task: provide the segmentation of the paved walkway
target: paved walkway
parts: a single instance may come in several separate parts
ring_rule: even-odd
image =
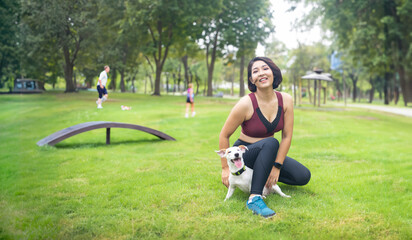
[[[401,115],[408,117],[412,117],[412,108],[407,108],[388,106],[381,106],[365,104],[347,104],[346,107],[362,108],[379,111],[391,113]],[[345,105],[340,103],[336,105],[342,106]]]

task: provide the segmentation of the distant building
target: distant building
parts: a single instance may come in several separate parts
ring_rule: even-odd
[[[39,88],[39,85],[38,80],[30,79],[16,79],[14,82],[14,88],[12,92],[15,93],[42,93],[43,91],[43,90]]]

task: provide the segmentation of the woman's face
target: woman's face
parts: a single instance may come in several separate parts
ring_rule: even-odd
[[[261,88],[270,87],[272,88],[273,80],[273,73],[270,67],[263,61],[260,60],[253,63],[252,68],[251,76],[252,78],[251,82],[256,85],[257,88]]]

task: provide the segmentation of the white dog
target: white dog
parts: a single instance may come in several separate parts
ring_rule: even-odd
[[[221,157],[226,157],[229,168],[231,174],[229,177],[229,185],[228,192],[226,196],[225,201],[231,197],[237,187],[246,193],[250,193],[253,170],[246,166],[243,159],[243,154],[248,148],[242,144],[238,146],[220,150],[221,151],[214,151]],[[290,196],[283,193],[278,185],[274,184],[270,190],[265,186],[263,190],[263,198],[272,193],[276,193],[283,197],[290,198]]]

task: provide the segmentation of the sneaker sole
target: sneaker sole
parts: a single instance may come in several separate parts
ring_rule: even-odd
[[[253,211],[253,214],[256,215],[263,217],[266,219],[268,219],[273,217],[277,214],[275,213],[271,215],[265,216],[264,216],[257,213]]]

